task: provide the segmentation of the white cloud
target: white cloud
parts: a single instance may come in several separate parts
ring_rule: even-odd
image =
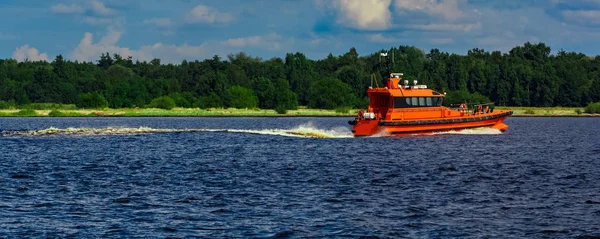
[[[246,47],[259,47],[268,50],[279,50],[282,45],[282,37],[277,34],[273,33],[265,36],[254,36],[238,38],[232,38],[222,42],[223,45],[231,47],[239,47],[237,48]]]
[[[416,25],[408,26],[414,29],[430,31],[449,31],[468,32],[475,31],[481,29],[481,23],[467,24],[456,24],[443,23],[439,24],[434,24]]]
[[[121,33],[114,31],[109,31],[109,33],[105,36],[97,43],[93,43],[93,35],[87,31],[84,36],[84,37],[79,44],[72,53],[72,58],[79,61],[90,61],[97,58],[102,54],[107,52],[111,53],[115,53],[125,57],[130,56],[134,56],[133,52],[127,48],[119,47],[115,45],[118,41],[120,37]]]
[[[441,45],[445,44],[449,44],[453,42],[453,39],[451,38],[433,38],[428,41],[431,43]]]
[[[48,57],[47,53],[42,53],[40,54],[38,50],[26,44],[16,49],[13,53],[13,58],[20,62],[22,62],[26,60],[26,59],[30,61],[48,61]]]
[[[15,40],[19,38],[11,34],[7,34],[0,32],[0,40]]]
[[[157,44],[142,46],[137,52],[146,59],[150,60],[154,58],[160,58],[162,62],[171,63],[180,63],[184,59],[200,59],[208,56],[205,44],[203,44],[196,46],[185,44],[177,46],[178,45],[166,45],[162,43],[155,43]]]
[[[108,18],[96,17],[86,16],[81,19],[82,22],[88,24],[88,25],[99,26],[112,26],[114,27],[119,26],[123,23],[121,18]]]
[[[321,38],[313,38],[315,39],[311,39],[309,42],[309,45],[313,46],[317,46],[320,45],[325,42],[325,39]]]
[[[430,15],[437,16],[441,16],[447,20],[454,21],[458,19],[464,15],[458,6],[458,0],[395,0],[395,6],[398,11],[411,11],[424,12]]]
[[[78,5],[74,4],[69,5],[63,4],[56,4],[58,5],[53,5],[51,8],[52,12],[62,14],[69,14],[78,13],[82,13],[86,10],[84,8]]]
[[[556,32],[564,33],[564,30],[559,30],[561,27],[559,22],[552,18],[541,8],[527,7],[529,8],[499,10],[488,8],[478,9],[482,17],[478,20],[479,27],[469,32],[463,32],[455,31],[456,35],[451,35],[455,41],[469,45],[470,49],[475,47],[506,52],[518,45],[521,45],[527,41],[534,42],[544,39],[544,43],[551,44],[556,43],[559,38],[563,38]],[[503,19],[501,22],[496,19]],[[538,27],[543,25],[545,27]]]
[[[224,24],[232,22],[235,18],[229,13],[220,12],[216,9],[202,5],[198,5],[192,9],[187,15],[187,19],[189,23],[215,24]]]
[[[373,42],[382,43],[388,43],[397,42],[398,40],[393,38],[387,37],[382,34],[372,34],[367,37]]]
[[[600,10],[568,10],[562,12],[562,15],[567,21],[586,25],[592,24],[596,25],[600,24]]]
[[[236,38],[228,39],[228,40],[224,42],[224,44],[230,46],[235,47],[254,46],[261,44],[262,38],[261,36],[250,36],[252,37]]]
[[[96,14],[103,15],[112,15],[114,12],[115,11],[105,6],[103,2],[101,2],[98,0],[93,0],[89,3],[91,4],[91,8]]]
[[[141,46],[138,50],[118,46],[117,44],[121,37],[122,33],[118,31],[110,30],[107,34],[100,39],[97,43],[94,43],[92,33],[87,32],[81,40],[78,46],[71,52],[71,58],[80,61],[94,61],[102,54],[107,52],[111,54],[118,54],[124,57],[132,56],[134,59],[144,61],[149,61],[155,58],[159,58],[166,63],[178,63],[185,59],[198,59],[207,56],[205,44],[194,46],[186,44],[180,45],[168,45],[161,43],[157,43],[150,45]]]
[[[144,21],[145,24],[153,25],[157,27],[169,27],[173,25],[173,22],[168,18],[153,18],[145,20]]]
[[[332,6],[339,10],[337,21],[338,24],[346,25],[346,26],[362,30],[383,30],[388,29],[391,25],[391,13],[389,9],[392,0],[338,0],[331,2]],[[315,4],[323,4],[318,2]]]

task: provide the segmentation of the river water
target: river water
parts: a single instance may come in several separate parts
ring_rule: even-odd
[[[565,238],[600,235],[600,118],[509,118],[504,122],[510,127],[505,133],[489,130],[468,130],[454,133],[421,136],[352,138],[347,118],[156,118],[0,118],[0,237],[74,237],[81,238],[100,237],[123,238],[137,237],[264,238],[335,238],[339,237],[408,238],[538,238],[542,237]]]

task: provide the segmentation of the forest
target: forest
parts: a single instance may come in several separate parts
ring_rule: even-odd
[[[104,108],[167,107],[193,107],[206,108],[221,107],[273,109],[280,110],[295,109],[299,106],[322,109],[333,109],[341,107],[365,108],[368,103],[366,92],[374,77],[381,86],[386,70],[386,61],[380,57],[380,52],[387,52],[391,63],[391,72],[404,72],[404,78],[410,81],[417,80],[431,88],[448,94],[446,104],[464,101],[489,101],[501,106],[518,106],[547,107],[552,106],[583,107],[591,103],[600,101],[600,56],[591,57],[584,54],[560,50],[555,54],[551,54],[551,48],[543,43],[532,44],[528,42],[521,46],[517,46],[506,53],[498,51],[489,52],[476,48],[468,51],[466,55],[450,54],[434,48],[427,53],[413,46],[400,46],[360,56],[354,48],[339,56],[329,55],[323,59],[309,59],[302,53],[287,53],[283,59],[277,57],[266,60],[243,53],[231,54],[224,60],[218,56],[200,61],[183,61],[179,64],[162,64],[160,59],[140,62],[128,57],[108,53],[102,54],[96,62],[81,62],[65,60],[60,54],[51,62],[18,62],[13,59],[0,60],[0,108],[14,107],[36,103],[74,104],[79,108]]]

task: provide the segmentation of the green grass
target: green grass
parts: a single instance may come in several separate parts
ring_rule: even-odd
[[[65,111],[53,110],[47,114],[49,115],[47,116],[54,117],[78,117],[93,116],[97,116],[97,114],[93,112],[87,114],[74,111]]]
[[[518,116],[586,116],[586,114],[578,113],[578,112],[582,111],[582,107],[514,107],[496,106],[495,109],[500,110],[505,110],[509,109],[513,111],[513,115]]]
[[[198,109],[200,108],[175,108],[171,110],[152,108],[135,108],[113,109],[105,108],[107,109],[96,110],[90,109],[68,110],[33,110],[29,109],[18,111],[20,109],[0,110],[0,116],[39,116],[62,117],[105,116],[192,116],[271,116],[275,117],[288,116],[354,116],[358,110],[348,109],[348,112],[344,113],[333,110],[310,109],[302,108],[295,110],[289,110],[284,114],[278,114],[275,110],[269,109],[246,109],[224,108]]]
[[[23,109],[40,110],[75,110],[77,109],[75,104],[66,104],[46,103],[33,103],[25,105],[19,106],[18,107]]]
[[[17,112],[15,112],[11,115],[14,116],[27,117],[38,116],[37,112],[33,110],[29,109],[24,109]]]

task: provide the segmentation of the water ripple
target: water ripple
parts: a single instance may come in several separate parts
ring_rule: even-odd
[[[570,238],[595,236],[600,230],[600,168],[598,119],[576,118],[508,118],[509,131],[500,135],[483,132],[388,138],[348,138],[349,131],[343,118],[53,118],[5,118],[0,120],[2,153],[0,159],[0,237],[109,237],[294,238],[430,238],[449,237],[472,238]]]

